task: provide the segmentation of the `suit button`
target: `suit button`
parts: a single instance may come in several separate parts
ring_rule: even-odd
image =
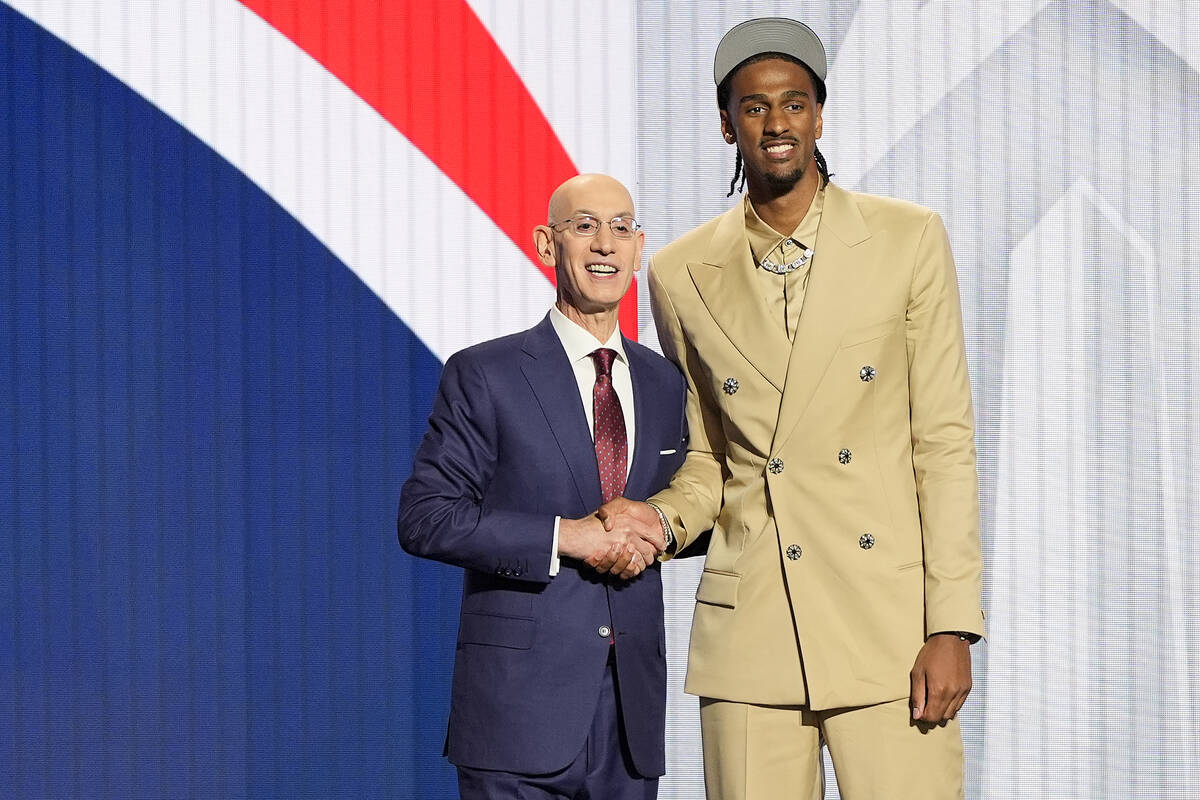
[[[724,381],[722,388],[727,395],[733,395],[739,390],[739,382],[736,378],[730,377]]]
[[[612,629],[607,625],[601,625],[597,630],[598,635],[603,638],[607,639],[611,637],[612,633]]]
[[[798,560],[802,554],[802,550],[800,546],[796,544],[790,544],[786,549],[786,555],[791,560]]]
[[[867,550],[871,549],[875,544],[875,538],[871,533],[866,533],[860,536],[859,543],[860,548]]]
[[[773,474],[780,474],[784,469],[784,462],[779,457],[773,457],[768,463],[768,470]]]
[[[852,452],[848,449],[841,449],[838,454],[838,460],[840,464],[845,465],[850,463],[852,459]]]
[[[860,379],[864,382],[869,382],[875,379],[877,373],[875,367],[868,365],[861,367],[859,375]]]

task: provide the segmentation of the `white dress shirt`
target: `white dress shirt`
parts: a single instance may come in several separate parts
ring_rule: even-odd
[[[594,437],[593,389],[596,379],[595,364],[590,354],[600,347],[612,349],[618,354],[611,367],[611,381],[620,403],[626,431],[627,451],[627,475],[634,456],[635,428],[634,400],[631,375],[619,327],[615,328],[607,341],[601,342],[590,332],[568,318],[555,306],[550,309],[550,321],[564,349],[574,372],[579,393],[587,421],[589,433]],[[558,544],[560,518],[556,516],[550,564],[550,576],[556,575],[559,569]]]

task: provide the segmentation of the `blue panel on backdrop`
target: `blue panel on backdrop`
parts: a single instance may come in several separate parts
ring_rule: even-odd
[[[453,797],[453,771],[440,759],[458,603],[458,571],[404,556],[394,538],[395,504],[427,417],[440,365],[398,318],[308,232],[234,168],[129,89],[4,5],[0,7],[0,393],[0,599],[0,795],[22,797]]]

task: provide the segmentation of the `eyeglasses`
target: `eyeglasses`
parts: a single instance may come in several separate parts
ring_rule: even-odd
[[[596,235],[601,227],[601,220],[587,214],[579,214],[568,219],[548,224],[553,229],[558,230],[558,226],[569,225],[574,234],[584,237],[591,237]],[[640,224],[632,217],[621,216],[611,219],[607,223],[614,237],[620,239],[631,239],[641,228]]]

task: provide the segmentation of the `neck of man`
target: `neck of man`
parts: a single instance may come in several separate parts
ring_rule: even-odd
[[[608,341],[616,328],[619,314],[618,307],[600,308],[593,310],[584,311],[573,305],[560,295],[556,301],[556,306],[563,315],[590,333],[602,344]]]
[[[821,178],[814,158],[798,180],[790,185],[780,185],[768,182],[755,175],[747,175],[747,185],[750,201],[761,220],[783,236],[790,235],[799,225],[805,216],[820,185]]]

